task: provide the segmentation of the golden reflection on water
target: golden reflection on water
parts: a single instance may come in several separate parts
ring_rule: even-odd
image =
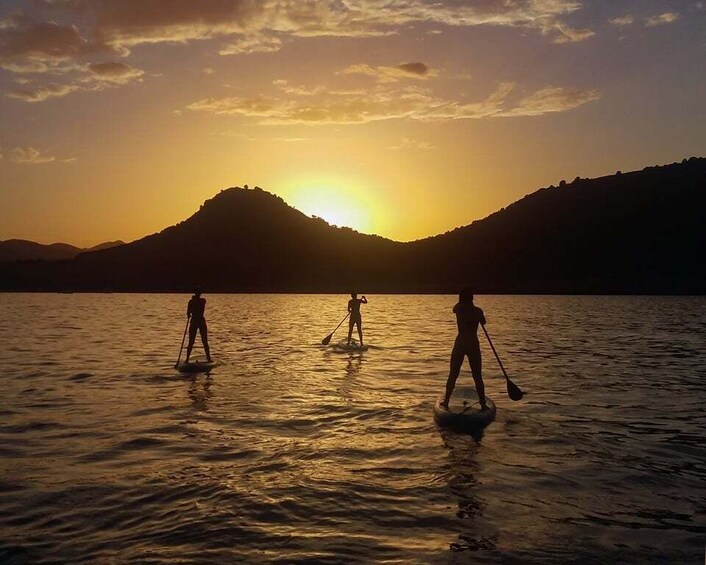
[[[0,433],[3,473],[0,482],[0,549],[41,564],[60,554],[70,561],[141,561],[148,555],[157,563],[191,558],[249,562],[268,559],[346,558],[352,562],[445,563],[481,551],[483,561],[562,562],[578,554],[609,562],[619,546],[625,559],[649,562],[653,555],[668,555],[678,561],[702,551],[693,524],[703,494],[703,476],[698,473],[706,427],[703,411],[705,304],[704,299],[589,297],[478,297],[499,352],[511,376],[528,394],[519,404],[508,401],[502,376],[486,344],[482,343],[487,392],[498,406],[498,420],[475,439],[435,429],[431,405],[444,386],[455,325],[451,312],[454,296],[372,296],[362,312],[369,351],[342,353],[319,344],[345,313],[346,296],[205,295],[213,355],[222,363],[208,375],[181,376],[174,372],[187,295],[68,295],[0,295],[6,325],[14,330],[0,334],[4,392]],[[462,387],[471,383],[466,366],[460,380]]]

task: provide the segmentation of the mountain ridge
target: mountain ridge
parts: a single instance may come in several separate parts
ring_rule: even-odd
[[[197,284],[212,292],[341,292],[357,289],[373,292],[455,292],[462,286],[472,286],[478,293],[706,293],[706,274],[699,258],[705,242],[702,225],[706,225],[706,158],[692,158],[679,163],[573,182],[542,188],[480,220],[444,233],[410,242],[399,242],[330,225],[321,219],[309,217],[264,190],[233,187],[217,193],[188,218],[157,233],[118,247],[82,253],[72,260],[0,267],[0,290],[23,290],[187,291]]]
[[[33,241],[21,239],[8,239],[6,240],[0,240],[0,262],[11,261],[46,260],[59,260],[72,259],[81,253],[104,249],[124,244],[125,242],[121,240],[104,242],[95,246],[85,248],[81,248],[70,244],[62,243],[42,244]]]

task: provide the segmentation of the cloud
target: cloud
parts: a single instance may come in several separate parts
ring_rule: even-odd
[[[338,74],[356,74],[374,77],[378,82],[393,82],[402,79],[418,79],[423,80],[434,77],[438,74],[435,70],[430,70],[424,63],[418,62],[405,63],[394,66],[372,66],[365,64],[358,64],[352,65],[343,70]]]
[[[229,130],[225,130],[227,131],[215,132],[212,134],[215,135],[241,139],[253,142],[274,143],[272,142],[291,143],[295,143],[313,141],[315,138],[303,137],[279,136],[275,137],[263,136],[255,136],[241,131]]]
[[[596,90],[568,89],[560,87],[547,87],[536,92],[531,95],[520,100],[516,107],[508,111],[503,112],[499,115],[503,117],[518,116],[538,116],[551,113],[568,111],[590,102],[600,99],[601,95],[600,91]]]
[[[18,99],[31,103],[42,102],[51,98],[61,97],[81,89],[80,85],[68,84],[63,84],[49,83],[35,87],[15,88],[6,92],[7,97]]]
[[[327,90],[324,86],[309,87],[293,85],[284,79],[279,79],[274,81],[273,80],[273,85],[280,90],[288,94],[300,96],[313,96],[319,94]]]
[[[73,21],[76,25],[64,26],[41,21],[25,29],[25,40],[17,39],[10,43],[16,46],[28,42],[36,46],[32,52],[48,57],[68,58],[106,49],[124,53],[136,45],[167,42],[178,43],[233,36],[237,36],[222,48],[221,54],[238,54],[278,50],[281,44],[277,35],[295,37],[333,36],[366,37],[399,33],[402,29],[421,24],[434,25],[437,32],[440,26],[455,27],[489,26],[526,28],[549,32],[562,22],[562,18],[581,9],[582,5],[578,0],[478,0],[473,1],[449,0],[431,3],[426,0],[257,0],[59,0],[35,0],[32,4],[35,19],[56,17],[58,21]],[[30,52],[27,48],[19,47],[17,55]],[[83,23],[82,34],[76,26]]]
[[[410,73],[414,75],[423,76],[428,74],[428,67],[424,63],[418,62],[414,62],[408,63],[399,64],[396,68],[405,72]]]
[[[399,144],[387,147],[391,150],[413,149],[426,150],[433,149],[434,147],[431,143],[424,141],[420,141],[411,139],[407,137],[403,137]]]
[[[652,27],[671,23],[676,22],[679,18],[679,13],[668,12],[662,14],[646,18],[645,23],[645,27]]]
[[[19,4],[14,14],[0,22],[0,68],[12,73],[56,75],[42,84],[14,89],[5,95],[30,102],[40,102],[79,91],[97,91],[142,80],[143,71],[119,62],[105,63],[100,59],[129,56],[135,46],[162,43],[182,43],[221,39],[220,54],[225,56],[277,52],[290,39],[312,37],[368,37],[395,34],[424,25],[436,31],[452,28],[483,26],[528,29],[555,36],[553,40],[558,43],[581,41],[593,35],[591,30],[570,28],[563,19],[583,7],[580,0],[446,0],[435,2],[419,0],[169,0],[34,0]],[[427,79],[437,74],[423,63],[412,62],[389,67],[361,65],[349,67],[348,73],[372,76],[379,82],[393,82],[405,79]]]
[[[41,164],[56,161],[55,157],[47,155],[43,155],[40,151],[32,147],[15,147],[10,153],[10,158],[13,162],[23,164]]]
[[[77,91],[95,91],[139,80],[144,72],[121,62],[101,62],[87,63],[82,60],[101,54],[118,52],[98,39],[86,39],[75,25],[63,25],[53,22],[41,22],[20,14],[2,21],[0,28],[0,68],[22,76],[14,80],[17,87],[6,90],[5,96],[33,103],[42,102],[54,98],[62,97]],[[52,80],[36,80],[37,75],[50,75]]]
[[[440,121],[519,116],[538,116],[549,113],[567,111],[599,98],[601,94],[595,90],[567,89],[559,87],[546,87],[513,104],[508,98],[516,86],[512,83],[501,83],[489,96],[480,101],[468,103],[437,97],[430,90],[420,87],[379,84],[372,88],[353,90],[326,90],[317,94],[293,95],[288,97],[272,96],[206,98],[190,104],[186,109],[198,112],[207,112],[219,115],[253,118],[265,125],[305,124],[310,125],[341,124],[359,124],[392,119],[407,119],[419,121]]]
[[[609,23],[615,26],[627,26],[633,24],[635,20],[634,16],[627,13],[626,15],[609,20]]]
[[[553,41],[554,43],[561,44],[579,42],[587,39],[595,35],[595,32],[589,29],[577,29],[561,24],[555,24],[554,29],[560,33]]]
[[[93,79],[101,81],[106,81],[117,84],[125,84],[134,80],[140,79],[145,73],[141,70],[126,64],[118,62],[105,62],[103,63],[93,63],[88,65],[88,69],[92,74]]]
[[[90,41],[82,37],[76,26],[64,26],[54,22],[38,22],[24,16],[17,16],[4,21],[4,25],[0,27],[0,67],[18,73],[64,72],[73,68],[70,62],[79,58],[107,49],[98,43]]]
[[[232,55],[256,53],[265,53],[276,52],[280,50],[282,42],[279,38],[263,34],[254,34],[252,35],[245,35],[223,46],[219,52],[220,55]]]
[[[5,94],[8,98],[13,98],[32,103],[43,102],[52,98],[62,97],[78,91],[98,91],[127,84],[135,81],[139,81],[144,74],[142,70],[123,63],[115,62],[92,63],[82,67],[78,67],[76,73],[64,83],[49,82],[43,83],[24,78],[16,81],[23,86],[9,89]]]

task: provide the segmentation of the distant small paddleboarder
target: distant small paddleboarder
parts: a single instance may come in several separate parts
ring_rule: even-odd
[[[186,356],[186,363],[188,363],[194,344],[197,332],[200,333],[201,339],[208,362],[212,362],[208,341],[207,328],[205,317],[206,300],[201,297],[201,290],[197,289],[188,303],[186,316],[190,319],[189,328],[189,338]]]
[[[484,385],[482,377],[482,368],[480,348],[477,333],[479,323],[485,325],[486,321],[483,311],[474,305],[474,296],[470,290],[465,289],[460,292],[459,301],[453,308],[457,321],[458,332],[451,355],[449,375],[446,386],[446,391],[442,406],[447,408],[463,363],[464,357],[468,357],[475,386],[480,402],[482,411],[488,409],[484,392]]]
[[[349,322],[349,327],[347,345],[350,346],[350,345],[354,324],[357,328],[360,342],[358,346],[363,347],[362,320],[360,309],[361,304],[367,304],[368,302],[364,294],[361,299],[357,299],[357,293],[351,293],[351,298],[348,303],[348,311],[350,315]]]

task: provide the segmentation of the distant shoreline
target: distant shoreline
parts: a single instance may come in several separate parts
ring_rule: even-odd
[[[475,296],[525,296],[530,297],[537,296],[556,297],[560,296],[565,297],[670,297],[685,298],[692,297],[697,298],[706,297],[706,292],[690,293],[606,293],[576,293],[568,292],[564,293],[552,292],[475,292]],[[95,291],[87,290],[72,291],[22,290],[0,290],[0,295],[19,294],[62,294],[105,295],[115,294],[126,295],[154,295],[158,294],[179,295],[191,294],[192,291],[152,291],[148,290],[142,291]],[[207,291],[203,294],[212,295],[287,295],[326,296],[339,295],[344,296],[349,294],[350,290],[343,290],[338,292],[296,291]],[[456,296],[459,292],[374,292],[365,290],[370,296]]]

